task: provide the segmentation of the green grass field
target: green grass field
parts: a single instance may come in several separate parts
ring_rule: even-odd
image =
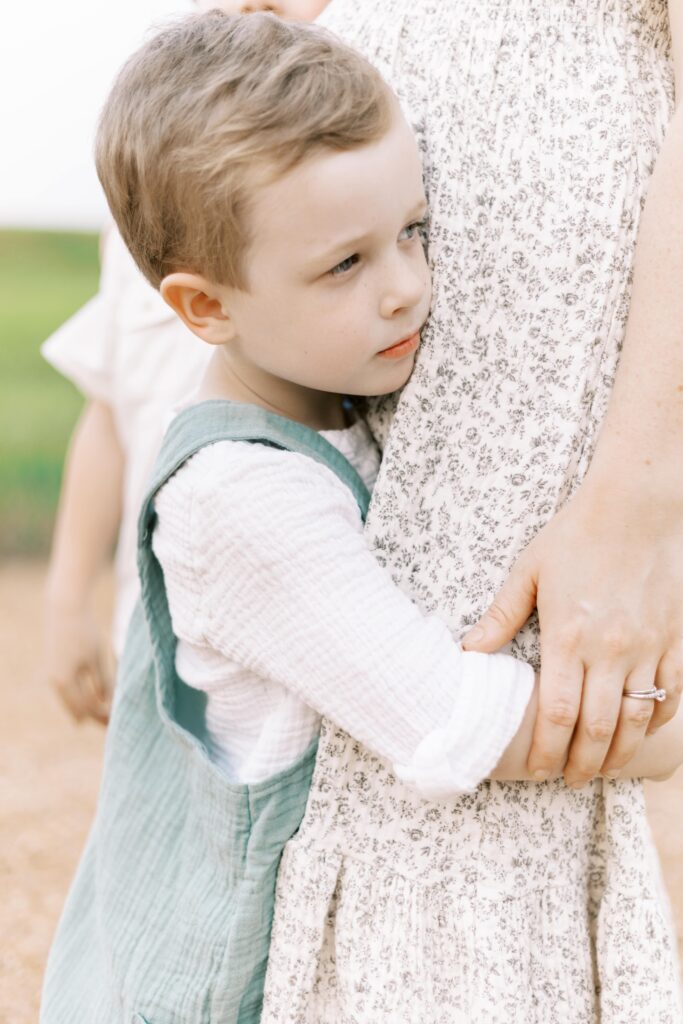
[[[82,396],[43,361],[39,351],[42,341],[97,291],[98,278],[98,238],[93,234],[0,230],[0,438],[0,557],[31,554],[44,555],[48,549],[67,440],[82,405]]]

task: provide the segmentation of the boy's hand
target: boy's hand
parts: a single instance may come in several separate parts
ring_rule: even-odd
[[[111,702],[112,688],[111,675],[105,667],[98,631],[90,612],[85,608],[69,608],[49,605],[46,610],[45,639],[45,674],[48,681],[58,694],[64,705],[76,721],[91,718],[104,724],[108,722]]]
[[[631,760],[647,732],[664,724],[676,713],[683,683],[683,528],[678,516],[653,514],[651,508],[599,503],[593,508],[581,492],[543,528],[521,556],[489,609],[462,641],[467,650],[493,652],[511,640],[537,605],[541,630],[541,675],[539,709],[528,767],[534,778],[558,772],[569,747],[564,776],[569,784],[581,784],[600,772],[615,772]],[[625,698],[624,689],[647,690],[654,684],[667,690],[667,699],[662,703]]]

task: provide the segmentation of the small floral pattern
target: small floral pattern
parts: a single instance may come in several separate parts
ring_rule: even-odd
[[[322,20],[375,62],[397,90],[422,147],[429,204],[428,251],[434,277],[433,309],[412,377],[400,397],[376,402],[369,421],[386,449],[368,523],[368,537],[380,562],[423,609],[440,613],[458,636],[481,614],[525,545],[576,489],[587,469],[610,394],[625,328],[636,234],[649,177],[672,110],[673,88],[666,0],[363,0],[333,0]],[[281,868],[263,1017],[265,1024],[681,1024],[673,934],[638,783],[596,782],[576,793],[559,781],[544,785],[483,783],[474,794],[441,803],[423,802],[393,777],[387,765],[329,723],[324,723],[313,787],[302,828],[286,849]],[[531,620],[513,646],[520,656],[538,663],[538,626]]]
[[[286,847],[280,870],[262,1024],[644,1024],[680,1024],[674,944],[644,811],[641,785],[598,781],[580,791],[568,790],[561,781],[540,785],[483,783],[475,794],[448,802],[423,802],[395,780],[387,764],[325,721],[317,765],[303,826]]]

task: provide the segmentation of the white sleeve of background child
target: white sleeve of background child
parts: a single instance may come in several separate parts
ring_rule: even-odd
[[[143,387],[151,389],[157,378],[147,378],[150,357],[139,359],[139,347],[148,341],[140,336],[140,330],[159,327],[175,320],[172,313],[155,290],[142,276],[115,227],[111,225],[103,233],[101,245],[101,271],[98,293],[53,333],[42,345],[41,352],[46,361],[68,379],[88,398],[101,400],[118,411],[125,408],[130,397],[144,394]],[[162,397],[168,391],[165,373]],[[182,375],[184,362],[178,371]]]
[[[101,272],[98,293],[56,330],[41,346],[41,353],[48,363],[70,381],[88,398],[101,400],[112,406],[115,397],[114,344],[112,325],[119,291],[116,260],[111,257],[113,228],[103,232],[101,244]]]
[[[113,376],[108,342],[109,334],[107,307],[102,295],[98,294],[53,333],[41,346],[41,354],[49,364],[77,387],[86,397],[112,404],[113,392]]]
[[[205,448],[186,464],[160,494],[156,503],[163,521],[162,560],[175,631],[185,642],[208,647],[259,675],[276,681],[392,764],[397,775],[428,798],[469,791],[490,774],[519,727],[533,687],[532,667],[509,656],[461,652],[442,619],[422,614],[373,557],[365,544],[359,510],[350,492],[329,469],[301,455],[248,444],[228,442]]]

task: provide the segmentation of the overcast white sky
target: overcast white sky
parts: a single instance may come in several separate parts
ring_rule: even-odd
[[[5,0],[0,28],[0,121],[1,131],[0,180],[0,226],[86,228],[100,228],[106,207],[96,177],[91,156],[95,122],[109,86],[120,64],[142,39],[149,26],[192,7],[189,0],[62,0]]]

